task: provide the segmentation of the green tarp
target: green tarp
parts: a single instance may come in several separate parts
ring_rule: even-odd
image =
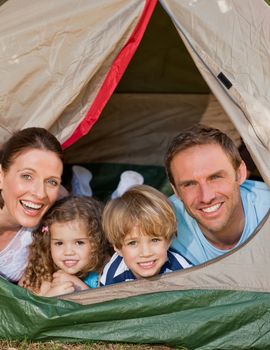
[[[270,293],[198,290],[178,291],[157,293],[115,300],[87,306],[77,304],[52,298],[42,298],[33,296],[25,290],[0,279],[1,319],[0,338],[7,339],[29,339],[39,341],[58,340],[62,342],[93,341],[125,342],[129,343],[163,343],[176,347],[182,346],[191,349],[209,350],[214,349],[268,349],[270,342],[269,322],[270,316]]]

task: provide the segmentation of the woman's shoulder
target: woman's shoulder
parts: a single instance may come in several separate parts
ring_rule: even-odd
[[[25,248],[28,249],[28,247],[32,242],[32,229],[22,227],[16,234],[13,238],[9,243],[6,248],[7,250],[11,250],[15,252],[18,252],[18,254],[25,255],[26,252],[24,250]]]
[[[28,248],[32,241],[32,233],[31,235],[32,230],[28,229],[22,228],[12,238],[0,253],[0,274],[4,276],[9,280],[13,282],[17,282],[22,276],[27,264],[28,254]]]
[[[21,227],[17,232],[17,235],[22,236],[31,236],[34,229],[34,228]]]

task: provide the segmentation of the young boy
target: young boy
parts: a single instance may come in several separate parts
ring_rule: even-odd
[[[127,281],[144,278],[148,278],[156,275],[178,270],[184,268],[191,267],[191,264],[179,254],[169,248],[176,231],[176,218],[171,205],[164,194],[149,186],[143,185],[139,185],[131,188],[120,197],[108,202],[103,213],[103,227],[106,235],[109,241],[113,246],[116,252],[105,267],[101,277],[100,284],[102,286]]]

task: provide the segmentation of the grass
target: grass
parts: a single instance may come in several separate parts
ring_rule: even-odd
[[[67,344],[56,342],[48,342],[40,343],[42,342],[34,343],[30,342],[6,341],[0,341],[0,350],[169,350],[173,349],[164,345],[146,345],[124,344],[101,343],[85,344],[77,343]],[[184,350],[189,350],[186,348],[178,348]]]

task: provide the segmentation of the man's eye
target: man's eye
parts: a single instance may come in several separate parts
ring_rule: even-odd
[[[155,242],[159,242],[162,240],[159,238],[152,238],[152,242],[157,243]]]
[[[213,175],[211,178],[212,180],[219,179],[222,177],[219,175]]]
[[[193,185],[195,185],[191,182],[190,182],[183,184],[183,188],[188,188],[192,186]]]

